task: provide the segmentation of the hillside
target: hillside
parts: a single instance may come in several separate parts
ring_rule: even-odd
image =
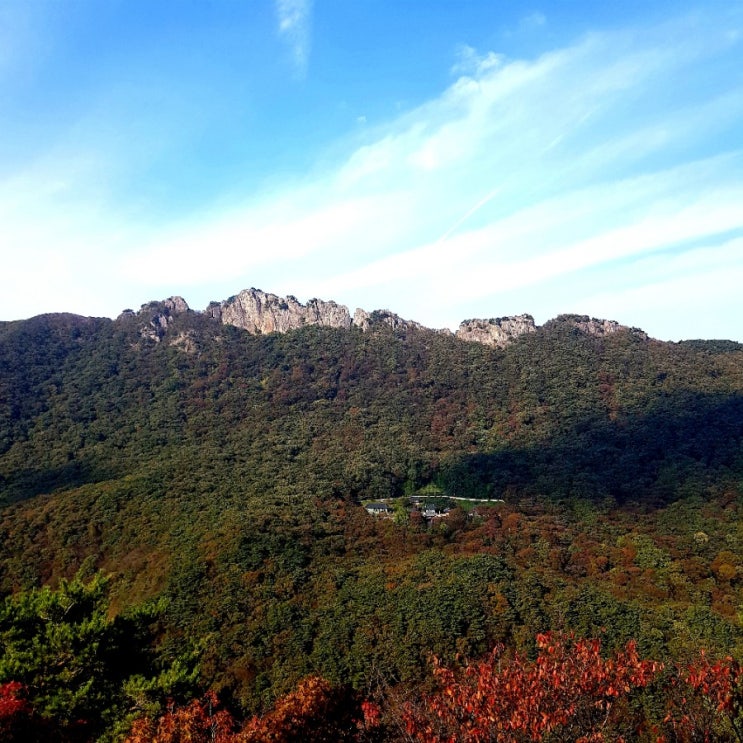
[[[510,328],[509,319],[469,321],[460,337],[401,320],[389,312],[365,313],[353,322],[333,303],[336,324],[308,321],[305,306],[296,325],[236,327],[235,298],[199,313],[176,301],[156,302],[112,320],[53,314],[0,325],[0,591],[7,593],[73,576],[84,562],[114,575],[114,611],[164,596],[168,601],[159,632],[163,647],[199,646],[201,683],[222,691],[242,710],[256,710],[311,672],[364,689],[375,679],[415,685],[423,678],[431,651],[444,658],[485,653],[496,641],[527,648],[536,632],[558,628],[589,636],[601,631],[609,648],[634,638],[657,657],[682,657],[701,643],[720,653],[743,649],[739,612],[743,599],[743,538],[740,515],[743,474],[743,346],[727,341],[660,342],[620,325],[568,315],[512,334],[502,343],[468,342],[474,328]],[[426,489],[442,495],[505,501],[478,506],[475,516],[458,507],[438,522],[426,523],[399,500],[394,520],[376,519],[360,506],[366,500],[401,499]],[[312,305],[319,319],[332,302]]]

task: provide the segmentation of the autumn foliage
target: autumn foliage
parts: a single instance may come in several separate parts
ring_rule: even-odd
[[[24,685],[16,681],[11,681],[0,685],[0,740],[4,743],[35,743],[36,741],[47,740],[49,731],[42,723],[34,713],[33,709],[27,699],[27,691]]]
[[[27,702],[23,696],[24,690],[23,685],[19,682],[10,682],[0,685],[0,730],[5,730],[2,726],[15,717],[21,714],[29,713],[30,709]]]
[[[669,710],[664,722],[665,733],[658,738],[659,743],[670,741],[681,743],[714,743],[721,740],[732,740],[743,741],[743,668],[740,662],[730,657],[712,662],[702,650],[698,661],[678,669],[668,688]]]
[[[183,707],[170,706],[160,718],[136,720],[125,743],[292,743],[300,740],[315,743],[367,743],[387,741],[438,743],[525,743],[555,741],[577,743],[719,743],[743,740],[743,666],[731,657],[713,662],[703,651],[691,664],[668,666],[639,657],[634,641],[607,657],[602,656],[600,641],[579,639],[550,632],[536,637],[536,658],[532,660],[499,647],[483,659],[452,669],[434,660],[435,690],[410,703],[393,704],[395,691],[378,704],[346,687],[338,687],[317,676],[304,678],[293,691],[278,699],[271,710],[241,723],[222,707],[213,691]],[[0,732],[6,732],[7,719],[31,714],[19,685],[0,686]],[[666,710],[665,718],[648,716],[648,706]],[[3,735],[0,740],[24,740]]]
[[[380,719],[376,705],[360,698],[349,689],[334,687],[327,681],[318,677],[309,677],[300,682],[296,689],[278,700],[275,705],[266,715],[253,717],[240,728],[230,713],[221,708],[213,691],[181,708],[172,707],[157,720],[146,718],[136,720],[125,743],[292,743],[296,741],[312,741],[316,743],[351,743],[362,739],[366,731],[375,727]]]
[[[219,705],[216,694],[210,691],[201,699],[194,700],[185,707],[178,708],[173,705],[158,719],[142,718],[136,720],[125,743],[232,743],[237,740],[234,736],[236,724],[230,713],[223,709],[219,709]]]
[[[438,689],[414,705],[409,705],[405,713],[406,730],[413,740],[431,743],[483,743],[487,741],[539,741],[558,731],[562,740],[588,741],[621,740],[621,731],[630,720],[626,703],[634,691],[646,687],[659,670],[659,664],[639,658],[635,645],[631,643],[608,659],[601,657],[599,640],[571,640],[559,635],[543,634],[537,636],[538,656],[533,662],[519,655],[507,660],[502,647],[498,647],[484,660],[468,664],[460,671],[449,669],[436,662],[434,668]]]
[[[311,677],[302,681],[295,690],[279,700],[267,715],[254,718],[248,722],[238,739],[242,743],[290,743],[301,740],[314,741],[318,743],[350,743],[359,739],[362,728],[374,723],[373,710],[368,703],[362,707],[361,701],[350,690],[334,688],[328,681],[317,677]]]
[[[279,698],[267,713],[241,721],[223,706],[213,690],[181,707],[171,702],[160,717],[143,717],[134,721],[124,743],[292,743],[300,740],[315,743],[377,743],[397,741],[436,743],[520,743],[566,741],[578,743],[719,743],[743,740],[743,665],[731,657],[714,661],[701,651],[694,662],[664,667],[662,663],[640,658],[634,641],[607,657],[602,655],[600,641],[579,639],[555,633],[537,635],[535,659],[497,647],[483,659],[452,668],[433,660],[434,690],[412,702],[402,703],[399,696],[410,691],[389,689],[372,701],[346,686],[334,686],[322,677],[312,676],[300,681],[293,691]],[[0,685],[0,740],[4,743],[39,743],[46,740],[89,741],[83,725],[65,730],[36,712],[23,684],[13,681]]]

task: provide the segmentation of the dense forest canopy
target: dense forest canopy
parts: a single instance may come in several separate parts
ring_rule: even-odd
[[[635,640],[641,654],[661,662],[685,662],[700,650],[742,658],[743,552],[743,346],[725,341],[658,342],[628,329],[601,337],[582,332],[569,317],[559,318],[499,350],[424,329],[308,327],[283,334],[253,335],[190,311],[171,318],[160,334],[151,334],[146,313],[125,313],[117,321],[52,314],[0,326],[0,590],[8,599],[74,578],[82,566],[107,573],[108,614],[131,624],[144,606],[157,606],[142,653],[158,659],[144,678],[157,678],[175,665],[190,691],[210,688],[241,715],[259,713],[309,675],[365,692],[377,687],[421,689],[429,675],[431,654],[445,662],[481,656],[498,644],[533,655],[537,635],[551,630],[601,638],[606,651],[618,651]],[[426,520],[409,503],[426,492],[452,501],[446,518]],[[127,696],[117,690],[95,731],[120,729]],[[394,518],[375,518],[361,506],[371,500],[390,503]]]

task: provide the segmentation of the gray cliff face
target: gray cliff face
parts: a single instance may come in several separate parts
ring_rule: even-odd
[[[352,326],[359,328],[365,332],[381,325],[387,326],[397,330],[421,329],[424,327],[417,322],[405,320],[398,315],[388,310],[376,310],[370,313],[358,307],[354,314]]]
[[[586,317],[575,322],[575,326],[580,330],[590,335],[602,336],[615,333],[626,328],[620,324],[617,321]]]
[[[568,324],[589,335],[598,336],[604,336],[623,331],[627,331],[648,340],[647,334],[641,330],[623,325],[613,320],[599,319],[590,317],[586,315],[568,314],[570,315],[561,315],[549,322]]]
[[[284,332],[310,325],[347,329],[353,326],[365,331],[384,325],[400,330],[423,327],[417,323],[405,320],[389,310],[376,310],[370,313],[357,308],[352,319],[347,307],[336,302],[311,299],[304,305],[291,295],[286,298],[251,288],[221,303],[211,303],[205,313],[223,323],[241,328],[253,334],[277,332]]]
[[[188,312],[190,308],[184,299],[179,296],[173,296],[163,301],[163,305],[165,310],[169,316],[172,316]]]
[[[351,318],[347,307],[335,303],[314,299],[303,305],[293,296],[283,297],[250,288],[216,306],[213,302],[207,309],[207,313],[224,324],[240,327],[253,334],[277,332],[284,332],[310,325],[317,325],[347,329],[351,328]]]
[[[222,302],[211,302],[202,314],[220,323],[241,328],[252,334],[282,333],[308,326],[322,326],[348,330],[354,328],[367,332],[380,327],[389,327],[396,331],[427,330],[422,324],[402,318],[389,310],[377,310],[370,312],[357,308],[352,318],[347,307],[332,301],[313,299],[302,305],[294,296],[281,297],[251,287]],[[534,332],[538,329],[532,316],[527,314],[486,319],[472,319],[463,321],[454,335],[460,340],[478,343],[500,349],[504,348],[520,336]],[[126,309],[119,318],[138,318],[141,338],[158,342],[162,340],[177,315],[191,311],[183,298],[176,296],[165,300],[147,303],[136,313]],[[604,336],[622,331],[630,332],[647,340],[647,334],[637,328],[629,328],[612,320],[596,319],[585,315],[565,314],[547,322],[544,329],[556,325],[566,326],[593,336]],[[194,338],[182,333],[171,343],[188,352],[195,352]],[[444,329],[435,332],[451,335],[451,331]]]
[[[350,329],[352,321],[348,308],[333,301],[326,302],[318,299],[312,299],[307,302],[306,309],[306,314],[308,319],[307,324],[319,325],[346,329]]]
[[[503,348],[516,338],[527,333],[532,333],[536,331],[536,327],[533,316],[526,314],[516,316],[497,318],[487,320],[475,319],[463,321],[455,333],[456,337],[462,340],[480,343],[497,348]]]
[[[139,318],[142,325],[139,333],[142,338],[156,342],[160,342],[166,332],[174,317],[180,314],[190,312],[190,308],[184,299],[178,295],[161,301],[153,301],[142,305],[139,311],[135,313],[131,310],[125,310],[121,313],[120,318],[131,317]]]

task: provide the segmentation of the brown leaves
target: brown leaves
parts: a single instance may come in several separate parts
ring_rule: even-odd
[[[508,659],[500,646],[484,660],[466,665],[462,671],[455,672],[435,662],[434,673],[438,681],[438,691],[424,699],[420,705],[407,707],[405,718],[407,732],[415,741],[458,741],[462,743],[479,743],[487,741],[538,741],[551,732],[561,731],[583,741],[600,741],[614,722],[612,715],[620,699],[647,685],[660,669],[658,664],[640,659],[633,643],[607,660],[601,657],[599,640],[573,640],[549,633],[537,636],[538,657],[532,663],[518,654]]]
[[[327,681],[319,677],[309,677],[300,682],[296,689],[278,700],[271,711],[264,716],[251,719],[236,740],[240,743],[289,743],[300,740],[311,740],[320,743],[338,743],[357,740],[360,723],[365,719],[359,701],[347,690],[334,687]]]
[[[434,658],[432,670],[437,689],[414,704],[406,703],[400,712],[386,703],[381,707],[345,687],[335,687],[321,677],[308,677],[264,715],[253,717],[240,727],[227,711],[220,709],[214,692],[179,709],[171,708],[157,720],[138,720],[125,743],[290,743],[307,740],[316,743],[361,743],[398,729],[408,740],[429,743],[529,743],[546,740],[567,740],[579,743],[621,743],[653,734],[656,743],[716,743],[743,739],[743,666],[733,658],[711,661],[703,652],[693,664],[664,670],[660,663],[641,658],[633,641],[608,657],[601,656],[601,641],[547,633],[536,636],[537,657],[532,661],[519,654],[509,655],[501,645],[483,659],[453,670]],[[668,712],[664,720],[646,720],[636,697],[652,683],[655,702],[666,700]],[[6,685],[0,688],[0,731],[6,714],[24,709],[20,686]]]
[[[670,683],[668,713],[663,722],[665,728],[672,737],[659,736],[659,743],[670,740],[686,743],[702,742],[711,743],[722,740],[743,740],[743,668],[740,662],[730,657],[712,662],[706,655],[704,651],[700,651],[698,660],[683,667],[679,667]]]
[[[135,721],[125,743],[236,743],[234,732],[237,725],[228,711],[218,709],[219,705],[215,692],[206,692],[202,699],[194,700],[185,707],[179,708],[171,706],[166,713],[156,720],[145,718]]]
[[[0,685],[0,740],[4,743],[34,743],[52,739],[51,728],[36,716],[26,697],[27,690],[24,685],[16,681],[10,681]]]
[[[220,709],[216,695],[212,692],[182,708],[172,708],[156,720],[144,718],[136,721],[125,743],[291,743],[304,740],[316,743],[350,743],[360,740],[364,732],[379,725],[381,711],[374,703],[362,700],[346,688],[333,687],[328,681],[319,677],[308,677],[299,683],[296,689],[278,700],[268,714],[252,717],[241,728],[227,710]]]

